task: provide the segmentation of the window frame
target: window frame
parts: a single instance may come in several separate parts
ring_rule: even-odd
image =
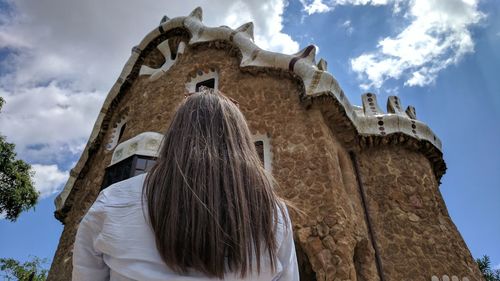
[[[106,188],[113,184],[130,178],[150,171],[150,169],[155,165],[148,165],[148,162],[146,162],[146,169],[140,169],[143,173],[135,174],[139,169],[137,169],[137,159],[144,159],[147,161],[156,161],[157,157],[156,157],[135,154],[128,157],[118,162],[113,165],[107,167],[104,174],[100,189],[101,191]],[[126,175],[124,178],[116,179],[109,179],[109,173],[113,173],[115,169],[119,168],[124,165],[126,166],[122,168],[127,168],[127,162],[131,163],[128,171],[121,172]]]

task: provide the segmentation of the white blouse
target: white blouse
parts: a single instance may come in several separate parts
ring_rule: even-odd
[[[73,252],[73,265],[72,280],[82,280],[97,281],[104,280],[119,281],[123,280],[172,281],[220,280],[206,277],[201,273],[193,272],[183,275],[178,274],[165,265],[156,248],[154,233],[148,223],[147,212],[143,213],[142,198],[142,190],[145,174],[137,176],[114,184],[102,191],[80,223],[76,237]],[[245,279],[241,279],[238,273],[226,273],[224,280],[242,280],[265,281],[277,280],[292,281],[299,280],[298,268],[291,225],[288,226],[289,231],[285,231],[281,216],[278,221],[277,241],[279,246],[276,267],[276,271],[272,273],[267,252],[263,251],[260,276],[255,272],[251,272]]]

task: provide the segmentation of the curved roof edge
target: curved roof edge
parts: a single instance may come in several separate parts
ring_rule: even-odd
[[[293,55],[289,55],[263,50],[254,43],[253,36],[253,23],[249,22],[234,30],[226,26],[216,27],[207,27],[202,22],[202,9],[198,7],[192,11],[189,16],[170,19],[164,17],[159,26],[145,36],[138,46],[133,47],[132,52],[119,77],[108,94],[96,121],[86,146],[77,164],[70,172],[70,176],[63,190],[55,199],[56,211],[56,217],[60,218],[57,213],[63,210],[67,198],[77,178],[89,157],[89,152],[100,132],[103,121],[113,101],[119,93],[122,86],[131,73],[142,51],[155,39],[166,32],[178,28],[186,29],[192,35],[188,45],[205,42],[216,41],[228,41],[238,47],[242,56],[240,67],[259,67],[279,69],[292,72],[303,80],[306,97],[316,97],[324,95],[333,96],[344,108],[347,116],[361,136],[383,136],[395,133],[402,133],[418,140],[426,140],[441,152],[441,142],[428,126],[416,119],[415,109],[410,105],[403,111],[399,98],[395,96],[389,96],[387,103],[387,113],[383,112],[378,105],[376,95],[369,93],[362,95],[362,107],[351,105],[335,78],[326,69],[326,62],[322,59],[316,64],[315,59],[316,49],[315,45],[310,45]]]

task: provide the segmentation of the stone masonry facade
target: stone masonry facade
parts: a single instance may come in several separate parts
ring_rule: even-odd
[[[399,133],[376,136],[361,135],[349,119],[341,104],[328,96],[305,97],[306,87],[302,79],[292,72],[277,68],[241,67],[242,51],[228,40],[215,40],[194,44],[188,44],[192,35],[183,28],[175,28],[162,34],[150,42],[141,52],[129,75],[109,105],[95,138],[87,147],[88,157],[77,172],[72,172],[75,179],[61,207],[56,212],[56,217],[65,225],[47,280],[71,280],[73,243],[79,223],[99,193],[106,167],[110,164],[113,150],[105,147],[116,133],[112,128],[122,120],[126,120],[126,128],[121,139],[126,140],[144,132],[165,132],[176,108],[186,94],[186,84],[198,76],[216,72],[218,89],[238,102],[253,134],[267,136],[272,154],[272,172],[278,183],[280,195],[294,204],[301,212],[291,212],[302,280],[386,280],[461,280],[482,280],[481,275],[466,245],[450,218],[439,190],[439,181],[444,172],[442,154],[434,145]],[[156,47],[167,39],[170,50],[177,50],[174,61],[167,70],[149,76],[140,74],[141,64],[154,70],[166,65],[166,59]]]

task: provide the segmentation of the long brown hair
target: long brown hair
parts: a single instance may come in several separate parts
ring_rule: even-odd
[[[284,206],[275,193],[275,181],[264,169],[256,151],[246,120],[234,102],[220,92],[212,90],[202,90],[202,92],[190,95],[178,108],[166,133],[157,163],[147,177],[144,190],[144,196],[147,202],[149,217],[156,240],[156,246],[165,263],[176,272],[184,273],[190,270],[200,271],[210,277],[223,278],[227,271],[240,272],[242,278],[255,269],[260,273],[262,249],[267,249],[272,269],[275,269],[277,249],[276,226],[278,214],[284,218],[287,225]],[[255,255],[256,265],[251,262]]]

